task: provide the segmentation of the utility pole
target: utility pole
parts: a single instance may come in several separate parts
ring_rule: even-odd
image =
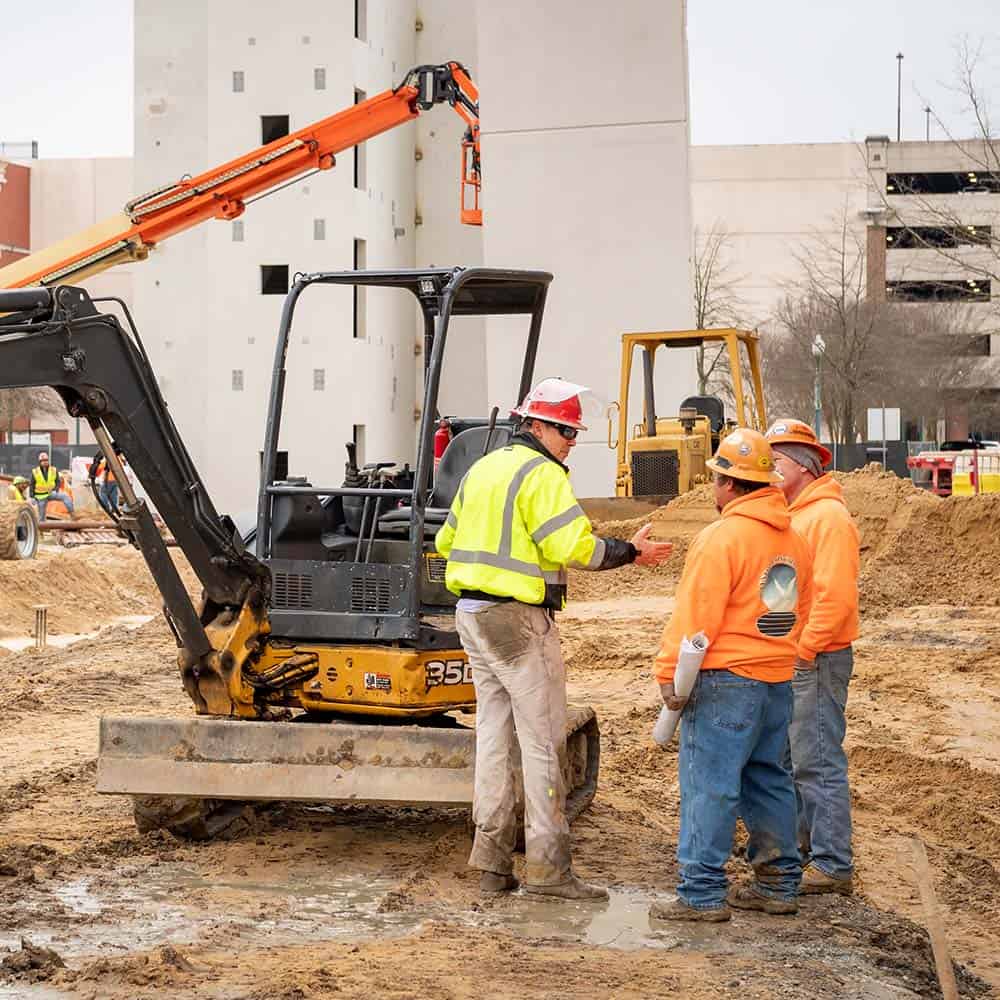
[[[821,440],[822,408],[821,397],[821,359],[827,347],[821,335],[817,333],[811,345],[811,350],[814,360],[814,431],[816,435],[817,441]]]
[[[901,141],[901,71],[902,61],[904,57],[903,53],[899,52],[896,56],[897,62],[897,142]]]
[[[926,106],[924,109],[926,117],[926,141],[930,142],[930,122],[931,110],[930,106]]]

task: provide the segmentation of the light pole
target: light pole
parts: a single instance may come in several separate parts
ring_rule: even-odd
[[[929,142],[930,140],[930,126],[931,110],[932,110],[930,106],[926,106],[924,110],[926,118],[926,141]]]
[[[903,53],[899,52],[896,56],[897,62],[897,142],[901,141],[901,71],[902,61],[904,57]]]
[[[821,360],[826,350],[825,342],[821,335],[817,333],[812,341],[811,349],[814,360],[814,429],[817,439],[820,440],[822,419],[821,386]]]

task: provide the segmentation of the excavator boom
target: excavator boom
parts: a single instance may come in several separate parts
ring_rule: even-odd
[[[413,119],[438,104],[449,103],[466,123],[461,184],[461,211],[463,223],[481,225],[478,91],[462,64],[453,61],[445,64],[418,66],[408,72],[400,85],[196,176],[184,179],[128,201],[123,212],[67,239],[0,269],[0,288],[21,288],[36,285],[73,284],[122,262],[144,260],[159,242],[210,219],[231,220],[240,216],[248,203],[312,172],[334,168],[339,153]]]

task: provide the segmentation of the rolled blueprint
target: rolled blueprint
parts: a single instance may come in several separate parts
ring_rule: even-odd
[[[692,690],[710,643],[704,633],[699,632],[690,640],[685,636],[682,640],[674,676],[674,684],[675,694],[679,697],[688,697]],[[683,710],[670,710],[664,704],[653,730],[653,740],[661,746],[666,746],[673,737]]]

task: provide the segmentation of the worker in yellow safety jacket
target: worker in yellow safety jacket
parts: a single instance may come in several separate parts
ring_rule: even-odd
[[[37,506],[39,521],[45,521],[47,506],[49,500],[57,500],[63,503],[71,516],[74,512],[74,506],[72,498],[68,493],[60,489],[60,478],[56,469],[49,463],[49,456],[47,452],[41,452],[38,457],[39,464],[32,471],[31,494]]]
[[[29,490],[29,481],[24,476],[15,476],[8,488],[8,500],[15,502],[27,502]]]
[[[566,460],[582,429],[584,387],[550,377],[537,385],[514,412],[522,422],[510,444],[477,460],[463,479],[446,520],[436,537],[437,551],[447,558],[446,585],[457,596],[456,625],[471,664],[477,700],[477,739],[473,816],[477,828],[469,865],[481,872],[481,891],[489,894],[518,888],[511,861],[517,833],[515,782],[509,766],[516,739],[520,747],[525,806],[526,892],[569,899],[607,899],[606,889],[583,882],[572,870],[564,777],[567,708],[564,664],[553,613],[566,603],[567,567],[603,571],[628,564],[655,565],[670,557],[672,543],[650,541],[648,524],[628,542],[596,536],[570,485]]]

